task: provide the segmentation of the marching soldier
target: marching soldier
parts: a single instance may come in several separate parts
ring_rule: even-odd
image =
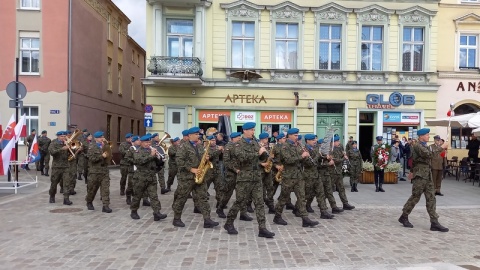
[[[443,169],[444,157],[440,156],[444,149],[441,149],[441,146],[442,142],[440,136],[436,135],[435,137],[434,135],[434,143],[430,145],[430,147],[435,154],[433,154],[432,159],[431,165],[432,171],[432,177],[434,185],[435,193],[435,195],[443,196],[444,195],[440,192],[442,179],[443,175]]]
[[[242,126],[243,132],[243,136],[238,143],[234,145],[233,151],[238,161],[239,168],[235,170],[237,174],[236,193],[236,200],[228,213],[226,222],[224,228],[228,234],[239,234],[233,225],[239,211],[244,208],[250,196],[252,197],[259,227],[258,237],[272,238],[275,234],[267,230],[264,210],[263,191],[263,185],[261,175],[261,170],[264,170],[259,161],[267,159],[267,153],[265,148],[260,146],[254,139],[255,128],[256,124],[253,122],[247,122]]]
[[[162,168],[157,173],[158,177],[158,181],[160,184],[161,190],[161,194],[164,194],[168,192],[168,189],[166,188],[165,181],[165,173],[164,166],[162,166]],[[158,152],[160,152],[159,148],[161,148],[160,139],[158,133],[155,133],[151,135],[152,139],[151,144]]]
[[[224,151],[223,156],[223,160],[225,168],[225,182],[224,191],[221,203],[218,206],[216,212],[219,218],[226,218],[223,208],[224,210],[233,194],[236,185],[237,171],[240,167],[238,160],[234,153],[233,148],[237,145],[241,138],[241,132],[234,132],[230,134],[231,140],[227,144]],[[247,221],[251,221],[254,219],[248,215],[245,207],[240,210],[240,220]]]
[[[216,146],[216,139],[214,135],[209,135],[206,139],[210,142],[210,146],[208,154],[210,158],[210,162],[212,163],[213,167],[208,170],[205,177],[205,180],[207,184],[207,191],[213,182],[216,195],[216,209],[222,200],[223,194],[223,182],[222,175],[220,171],[220,158],[223,152],[224,148],[223,146]]]
[[[70,183],[71,179],[69,173],[68,157],[69,155],[69,147],[65,144],[66,132],[64,131],[60,131],[56,133],[57,139],[52,141],[48,147],[48,151],[53,158],[52,165],[51,185],[49,192],[50,198],[49,203],[55,203],[55,199],[56,189],[59,182],[63,180],[64,200],[63,205],[70,205],[73,203],[69,200],[70,192]]]
[[[199,133],[200,129],[197,127],[193,127],[189,129],[189,137],[188,141],[183,141],[179,146],[176,156],[176,161],[179,169],[177,177],[178,185],[174,195],[174,201],[172,206],[174,213],[173,225],[176,227],[184,227],[185,225],[181,219],[183,209],[190,193],[193,192],[193,196],[194,202],[198,207],[202,214],[204,219],[204,228],[211,228],[218,226],[219,222],[214,222],[210,217],[210,206],[207,201],[207,195],[206,182],[204,181],[199,184],[195,183],[195,177],[198,176],[204,177],[203,171],[198,170],[204,154],[204,148],[200,145],[198,145]],[[205,158],[209,158],[207,154]]]
[[[86,171],[87,164],[86,157],[86,152],[88,148],[88,143],[89,145],[88,138],[87,140],[89,134],[87,129],[83,129],[82,134],[78,139],[82,144],[84,147],[83,146],[83,151],[79,152],[77,156],[77,171],[78,175],[77,180],[82,180],[82,173],[86,179],[87,176]]]
[[[125,136],[125,141],[121,143],[119,147],[119,151],[121,155],[120,168],[121,177],[120,184],[120,195],[123,196],[125,195],[125,188],[127,183],[127,179],[129,171],[129,167],[131,167],[132,166],[128,163],[130,162],[125,159],[125,156],[129,149],[131,148],[132,144],[132,140],[133,134],[129,133],[128,132]]]
[[[361,154],[357,146],[357,141],[351,141],[351,146],[348,152],[347,153],[350,163],[350,180],[352,184],[351,191],[352,192],[358,192],[358,191],[357,187],[360,175],[362,170],[363,162]]]
[[[343,148],[340,144],[340,136],[334,135],[333,142],[334,146],[331,155],[335,165],[330,167],[330,173],[332,181],[338,190],[340,198],[343,204],[343,210],[352,210],[356,207],[349,205],[344,186],[343,181],[342,166],[343,160],[345,156]]]
[[[135,151],[139,148],[141,143],[140,138],[139,136],[133,136],[131,139],[132,144],[133,145],[128,148],[124,157],[126,163],[128,163],[127,188],[126,186],[126,203],[127,205],[131,205],[131,199],[133,192],[133,178],[135,170],[134,162],[133,158]]]
[[[281,193],[275,208],[276,213],[273,222],[280,225],[287,225],[287,223],[282,217],[283,209],[288,200],[291,192],[295,192],[297,199],[298,210],[299,214],[302,218],[302,227],[312,227],[320,224],[316,221],[313,221],[308,218],[308,214],[305,207],[305,184],[302,173],[302,165],[305,159],[310,156],[308,152],[303,152],[301,148],[296,144],[298,136],[299,129],[295,128],[290,128],[287,133],[287,142],[281,146],[278,152],[278,158],[281,165],[282,163],[282,182]]]
[[[109,171],[107,161],[107,153],[103,152],[103,148],[105,141],[103,132],[98,131],[93,134],[94,141],[89,144],[87,155],[89,166],[87,189],[86,201],[88,210],[94,210],[94,207],[92,203],[99,188],[100,188],[102,201],[103,205],[102,212],[111,213],[112,211],[109,207],[110,200],[109,197],[109,190],[110,184]]]
[[[417,131],[418,141],[413,147],[413,167],[409,176],[409,178],[413,183],[412,190],[412,194],[404,205],[402,214],[398,220],[404,227],[413,228],[413,225],[408,221],[408,216],[419,201],[422,194],[424,194],[426,201],[426,206],[430,219],[431,225],[430,230],[433,231],[448,232],[449,229],[441,225],[438,221],[439,216],[436,212],[436,199],[435,197],[431,171],[431,163],[433,156],[448,148],[448,142],[446,142],[438,148],[432,148],[431,150],[426,146],[429,139],[430,128],[423,128]]]
[[[273,189],[272,173],[271,171],[266,173],[264,168],[262,171],[261,169],[261,177],[263,185],[263,199],[269,210],[269,212],[275,212],[273,197],[271,198],[270,199],[269,194],[271,194]],[[259,136],[259,141],[260,145],[267,149],[268,154],[266,156],[267,157],[261,156],[265,158],[261,160],[260,159],[260,164],[265,168],[265,166],[269,163],[267,163],[270,158],[269,155],[271,150],[268,143],[269,139],[269,134],[267,133],[261,133]]]
[[[51,142],[51,139],[47,137],[47,132],[45,129],[41,134],[40,138],[38,140],[39,149],[41,157],[40,160],[40,166],[41,174],[47,176],[49,176],[48,171],[49,173],[50,164],[49,166],[50,159],[50,155],[48,151],[48,148]]]
[[[335,198],[333,195],[331,174],[330,173],[331,169],[330,168],[334,169],[334,162],[329,154],[323,156],[320,150],[320,146],[324,143],[324,139],[320,139],[316,142],[319,147],[320,156],[319,159],[319,165],[318,167],[320,182],[323,183],[323,188],[325,196],[324,200],[327,199],[329,203],[333,213],[340,213],[344,211],[342,208],[337,207]],[[334,217],[334,215],[329,215],[326,208],[322,210],[322,204],[318,204],[321,210],[325,212],[320,218],[325,219],[329,219]],[[318,196],[317,199],[318,201]],[[325,206],[326,207],[326,203]]]
[[[177,152],[180,141],[179,137],[175,137],[171,142],[171,146],[168,149],[168,153],[169,157],[168,162],[168,169],[167,190],[171,192],[171,186],[172,186],[176,175],[178,170],[177,165],[175,160],[176,156],[176,152]]]
[[[280,182],[276,180],[276,176],[281,165],[278,161],[278,153],[280,148],[282,144],[286,142],[286,138],[284,134],[280,133],[276,138],[276,142],[277,142],[273,148],[272,146],[272,154],[274,158],[274,164],[272,168],[272,189],[269,195],[268,196],[270,201],[274,202],[274,196],[277,191],[278,187],[280,186]],[[294,208],[293,204],[291,203],[291,199],[290,197],[286,205],[286,209],[289,210],[293,210]],[[268,214],[275,214],[275,209],[270,210],[270,208]]]
[[[131,219],[141,219],[137,212],[142,195],[147,194],[150,200],[153,211],[154,221],[158,221],[167,217],[167,215],[160,213],[161,208],[161,204],[158,198],[157,189],[157,185],[155,173],[161,165],[163,167],[163,160],[157,152],[156,148],[151,148],[151,136],[145,135],[140,138],[141,146],[137,149],[133,155],[133,163],[137,168],[134,173],[133,186],[133,199],[130,207],[131,211]]]

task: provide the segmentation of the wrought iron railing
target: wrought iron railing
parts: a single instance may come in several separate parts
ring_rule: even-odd
[[[203,71],[201,67],[201,62],[199,58],[193,57],[178,57],[156,56],[152,56],[148,65],[147,69],[152,75],[173,76],[189,76],[200,77],[203,75]]]

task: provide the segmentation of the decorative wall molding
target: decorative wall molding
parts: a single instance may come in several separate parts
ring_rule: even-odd
[[[435,16],[437,12],[435,11],[429,10],[419,6],[415,6],[404,10],[397,10],[396,13],[399,17],[399,22],[405,24],[405,23],[410,24],[427,24],[431,26],[433,18],[433,16]]]
[[[295,4],[289,1],[287,1],[280,4],[273,6],[266,6],[267,10],[270,10],[270,20],[287,20],[300,21],[300,19],[303,23],[305,20],[305,12],[306,12],[311,8],[307,7],[303,7]]]
[[[349,14],[353,12],[353,9],[349,9],[339,5],[335,3],[331,3],[315,8],[311,8],[312,12],[314,12],[315,16],[315,22],[317,22],[317,20],[328,21],[333,21],[348,22],[348,18]]]
[[[364,8],[354,10],[357,15],[357,23],[363,22],[372,23],[378,22],[381,23],[390,23],[390,17],[393,13],[394,15],[394,10],[391,10],[375,4]]]
[[[409,74],[401,73],[399,75],[399,84],[403,84],[407,83],[411,84],[418,83],[424,83],[428,84],[430,82],[430,78],[431,78],[430,74],[413,74],[407,73]]]
[[[107,21],[108,20],[108,16],[111,15],[107,8],[101,4],[98,0],[84,0],[87,4],[91,6],[97,13]],[[110,16],[111,24],[114,28],[118,30],[119,28],[121,29],[120,33],[125,36],[128,36],[128,26],[121,25],[120,20],[117,18]]]
[[[226,18],[225,18],[227,21],[229,17],[242,18],[255,18],[259,20],[261,19],[261,11],[265,9],[265,6],[261,5],[257,5],[248,1],[242,0],[227,4],[220,4],[221,8],[225,9],[225,14]]]

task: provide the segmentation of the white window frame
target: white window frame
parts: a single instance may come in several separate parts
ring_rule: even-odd
[[[318,69],[325,70],[341,70],[342,68],[342,64],[344,56],[343,55],[343,44],[342,39],[344,30],[342,24],[330,23],[321,23],[318,28],[318,33],[319,39],[317,45],[319,46],[317,47],[318,57],[316,58],[317,66],[318,64]],[[328,43],[328,67],[325,69],[320,67],[320,44],[322,43]],[[336,44],[339,43],[340,45],[340,65],[338,69],[332,69],[332,44]],[[332,39],[332,26],[340,26],[340,39]],[[328,39],[321,39],[320,35],[322,26],[328,26],[329,31],[329,35]]]
[[[122,42],[123,38],[122,40],[122,21],[119,20],[118,23],[118,48],[123,49]]]
[[[107,40],[112,41],[111,36],[111,13],[108,13],[107,16]]]
[[[20,9],[25,10],[40,10],[41,8],[41,0],[18,0],[20,1],[19,5]],[[35,4],[38,4],[38,6],[35,6]],[[25,4],[27,5],[24,5]]]
[[[241,23],[242,27],[242,34],[246,33],[245,32],[245,24],[253,24],[254,28],[254,36],[252,37],[245,37],[244,35],[240,36],[233,36],[233,32],[234,31],[230,32],[230,49],[231,53],[229,55],[231,65],[229,65],[230,67],[235,68],[254,68],[258,65],[256,65],[256,61],[255,52],[254,57],[253,66],[246,66],[245,61],[246,63],[245,56],[245,41],[253,41],[254,43],[254,50],[256,53],[256,28],[256,22],[254,21],[248,21],[232,20],[231,25],[231,29],[233,29],[233,24],[237,23]],[[234,39],[235,40],[243,42],[242,43],[242,65],[239,67],[234,67],[233,64],[232,58],[234,53],[232,48]]]
[[[196,31],[195,23],[195,19],[191,17],[166,17],[165,20],[165,55],[170,56],[169,46],[168,41],[169,43],[169,37],[178,37],[179,39],[179,56],[177,57],[195,57],[195,29]],[[168,20],[187,20],[192,21],[192,27],[193,31],[191,35],[183,34],[169,34],[168,30],[168,26],[167,24]],[[184,53],[183,38],[191,38],[192,42],[192,56],[185,56]]]
[[[300,37],[300,29],[301,25],[296,22],[276,22],[274,26],[274,42],[272,45],[274,48],[274,59],[275,63],[274,68],[278,69],[282,69],[295,70],[299,69],[299,53],[300,47],[299,43]],[[276,46],[277,42],[280,42],[285,43],[286,53],[288,53],[288,47],[289,43],[296,43],[296,56],[295,67],[284,67],[282,68],[278,67],[277,58],[277,51]],[[285,31],[287,36],[287,37],[284,37],[280,38],[276,37],[276,30],[279,24],[285,25],[286,27]],[[289,25],[295,25],[297,26],[297,30],[298,36],[295,38],[288,38]],[[288,56],[284,59],[287,64]]]
[[[20,32],[18,42],[19,42],[18,46],[19,52],[20,66],[19,71],[20,69],[20,75],[40,75],[41,65],[41,41],[39,32]],[[31,71],[32,67],[32,58],[30,54],[30,62],[29,71],[23,71],[22,68],[22,52],[26,51],[25,52],[27,51],[31,53],[34,52],[38,52],[38,71],[34,72]],[[24,39],[30,39],[30,44],[32,39],[37,39],[38,41],[39,47],[37,48],[23,48],[22,46],[23,42],[21,41]]]
[[[36,105],[29,105],[27,106],[23,106],[22,110],[20,110],[20,114],[24,115],[21,113],[24,112],[29,112],[27,113],[26,114],[26,118],[25,122],[26,128],[26,136],[29,136],[31,132],[30,132],[32,128],[32,120],[36,120],[37,122],[37,127],[35,128],[38,136],[40,128],[40,106]],[[32,116],[31,114],[31,110],[32,108],[36,108],[38,113],[36,116]],[[23,140],[19,140],[19,144],[21,141],[23,144]]]
[[[401,40],[402,41],[400,49],[401,53],[400,68],[401,71],[422,72],[426,71],[425,70],[425,56],[426,52],[425,48],[426,42],[426,28],[422,26],[416,26],[406,25],[401,29],[403,29],[402,33]],[[422,60],[421,58],[422,64],[422,69],[420,70],[413,70],[414,62],[414,51],[415,46],[417,46],[420,45],[423,47],[422,52]],[[404,63],[403,62],[404,57],[403,56],[404,52],[403,49],[406,44],[410,47],[410,66],[408,70],[403,70]],[[415,29],[422,29],[423,31],[422,41],[414,41],[414,37]],[[406,28],[412,28],[408,30],[411,31],[411,40],[409,41],[405,41],[404,42],[403,37],[404,32],[405,34]]]
[[[360,31],[360,35],[362,35],[364,26],[365,27],[370,27],[369,32],[371,39],[366,40],[360,39],[360,70],[365,71],[384,71],[385,68],[384,63],[384,59],[386,54],[385,51],[385,37],[386,35],[384,26],[380,25],[368,25],[366,24],[361,27]],[[373,49],[373,45],[377,45],[379,44],[383,45],[382,46],[382,50],[381,54],[382,59],[380,60],[381,66],[379,70],[374,70],[372,69],[373,63],[373,54],[374,50]],[[362,46],[365,42],[365,44],[370,44],[371,48],[370,52],[368,57],[370,58],[369,65],[366,69],[362,69]],[[374,28],[381,28],[382,30],[382,38],[379,42],[379,40],[373,40],[373,32]]]
[[[459,0],[459,3],[463,4],[467,3],[468,4],[473,4],[480,3],[480,0]]]
[[[466,70],[479,68],[480,64],[480,59],[479,55],[480,49],[479,41],[480,37],[480,32],[462,31],[458,33],[458,34],[456,46],[457,46],[456,55],[457,62],[456,67],[457,70]],[[471,49],[476,49],[475,66],[473,67],[460,67],[460,51],[462,48]],[[460,42],[461,36],[476,36],[476,43],[478,43],[474,46],[466,45],[460,45]],[[467,57],[468,57],[468,53],[467,52]],[[468,62],[468,58],[467,59],[467,64]]]

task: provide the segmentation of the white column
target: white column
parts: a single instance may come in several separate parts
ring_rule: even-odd
[[[205,42],[206,36],[205,38],[206,33],[205,29],[206,29],[205,6],[196,6],[195,13],[195,28],[194,39],[195,41],[194,56],[199,58],[202,64],[202,69],[205,70]]]
[[[161,56],[165,54],[162,49],[163,49],[164,37],[163,30],[162,25],[163,27],[163,22],[162,6],[156,3],[153,7],[153,11],[154,25],[153,29],[154,33],[153,32],[155,48],[152,56]]]

